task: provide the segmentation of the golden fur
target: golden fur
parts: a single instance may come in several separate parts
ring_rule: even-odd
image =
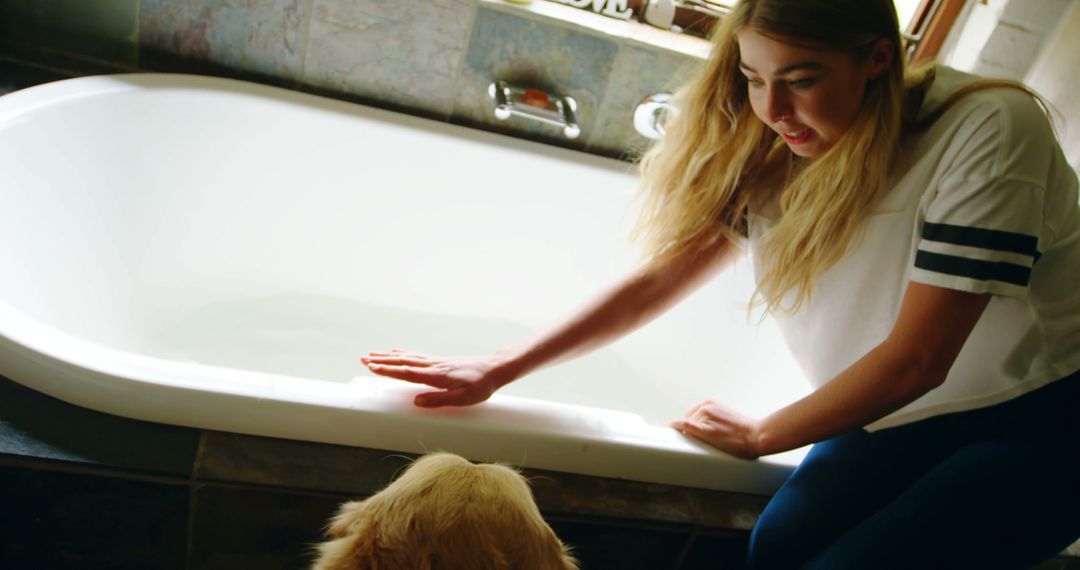
[[[540,514],[527,483],[519,473],[502,465],[475,464],[450,453],[434,453],[415,461],[403,475],[377,494],[365,500],[345,503],[328,527],[329,540],[318,546],[319,556],[312,570],[577,570],[577,564]]]

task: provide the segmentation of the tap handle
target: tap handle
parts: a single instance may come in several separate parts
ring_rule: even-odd
[[[506,120],[513,116],[517,116],[562,128],[563,134],[569,139],[576,139],[581,133],[576,117],[577,103],[571,96],[555,97],[537,89],[512,86],[501,80],[497,80],[489,85],[488,94],[495,104],[494,115],[497,120]]]
[[[665,93],[659,93],[645,98],[637,107],[634,113],[633,120],[635,129],[640,135],[653,140],[659,140],[665,135],[664,124],[665,115],[669,116],[677,113],[678,109],[672,102],[673,98],[671,94]]]

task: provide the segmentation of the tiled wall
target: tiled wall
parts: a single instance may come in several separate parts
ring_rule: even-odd
[[[0,568],[11,570],[116,568],[137,570],[190,569],[258,569],[309,568],[323,526],[343,501],[366,497],[389,483],[410,458],[391,452],[215,432],[129,420],[65,404],[0,377]],[[559,473],[526,470],[539,506],[558,535],[575,549],[586,570],[643,570],[739,568],[743,559],[749,530],[767,498]]]
[[[72,75],[117,71],[157,70],[220,74],[306,90],[603,155],[628,158],[649,142],[632,131],[632,115],[637,103],[647,96],[676,87],[699,64],[709,45],[702,39],[679,37],[675,47],[660,47],[613,30],[612,26],[641,26],[645,24],[610,21],[601,16],[555,4],[526,8],[497,0],[59,0],[0,0],[0,58]],[[558,129],[514,117],[504,123],[494,119],[486,87],[496,78],[576,98],[582,134],[577,140],[566,140]],[[575,17],[562,19],[559,11]]]
[[[215,432],[125,419],[60,402],[0,377],[0,567],[6,570],[71,569],[189,570],[308,569],[323,526],[343,501],[366,497],[388,484],[410,458],[392,452]],[[525,469],[542,513],[562,540],[572,546],[584,570],[720,570],[742,568],[750,529],[766,501],[765,497]],[[1080,570],[1080,559],[1061,555],[1030,570]]]

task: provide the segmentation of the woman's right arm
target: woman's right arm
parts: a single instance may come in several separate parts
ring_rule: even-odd
[[[741,249],[722,238],[714,244],[696,253],[664,256],[636,271],[599,296],[565,321],[526,342],[497,351],[494,355],[475,357],[432,357],[399,351],[373,352],[360,360],[374,373],[402,380],[429,385],[441,390],[418,395],[415,402],[417,406],[430,407],[471,405],[485,400],[499,388],[537,369],[584,354],[619,338],[649,322],[705,283],[709,278],[736,258]]]

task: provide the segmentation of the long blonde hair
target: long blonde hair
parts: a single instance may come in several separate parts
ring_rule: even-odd
[[[767,312],[794,312],[811,297],[816,280],[845,254],[870,210],[888,188],[888,181],[903,133],[922,128],[963,95],[992,86],[1024,87],[1011,82],[985,82],[950,97],[932,117],[914,122],[921,98],[933,76],[932,67],[905,72],[897,17],[892,0],[741,0],[713,33],[713,54],[696,77],[675,96],[680,112],[667,122],[665,138],[646,152],[641,161],[640,215],[632,237],[642,242],[653,263],[662,263],[681,253],[702,251],[724,238],[735,241],[746,235],[749,208],[776,198],[781,214],[762,243],[754,305],[765,305]],[[850,52],[857,62],[865,62],[880,39],[889,39],[895,50],[890,68],[868,83],[862,104],[852,125],[838,141],[822,155],[811,160],[795,157],[776,133],[755,116],[748,100],[746,79],[739,70],[740,56],[736,33],[747,28],[788,43]]]

